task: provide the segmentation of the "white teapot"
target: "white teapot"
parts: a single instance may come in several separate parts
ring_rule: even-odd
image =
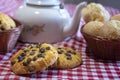
[[[19,39],[20,41],[25,42],[42,43],[42,42],[53,43],[61,41],[68,36],[70,36],[76,33],[79,26],[79,24],[81,16],[81,11],[87,4],[86,2],[82,2],[77,6],[73,15],[73,18],[71,19],[69,14],[66,9],[63,8],[63,7],[58,1],[54,0],[29,0],[25,1],[25,4],[21,5],[17,10],[15,14],[15,19],[16,19],[22,23],[23,23],[24,27]]]

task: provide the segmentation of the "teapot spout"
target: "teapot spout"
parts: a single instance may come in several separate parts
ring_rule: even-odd
[[[64,29],[64,38],[68,36],[70,36],[76,33],[79,27],[79,25],[81,17],[81,10],[85,7],[87,6],[87,2],[82,2],[77,5],[73,15],[73,17],[69,25],[65,26]]]

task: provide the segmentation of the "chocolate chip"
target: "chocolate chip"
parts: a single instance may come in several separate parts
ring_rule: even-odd
[[[50,47],[46,47],[46,50],[50,50]]]
[[[45,52],[45,49],[41,48],[40,47],[40,52],[43,53]]]
[[[24,57],[20,55],[17,57],[19,63],[21,61],[25,58]]]
[[[71,56],[71,53],[66,52],[68,53],[64,54],[67,56]]]
[[[74,54],[75,56],[76,52],[74,51],[68,50],[67,53]]]
[[[26,54],[27,53],[24,53],[20,54],[20,56],[24,57]]]
[[[35,69],[36,68],[32,66],[28,68],[28,71],[33,72]]]
[[[34,55],[36,53],[34,52],[30,52],[30,55]]]
[[[5,30],[5,27],[3,26],[0,27],[1,30]]]
[[[30,50],[25,49],[27,50],[24,50],[25,53],[29,51]]]
[[[32,49],[32,51],[36,51],[36,49]]]
[[[76,55],[76,53],[77,52],[73,51],[72,54]]]
[[[71,51],[67,51],[66,55],[65,53],[67,60],[71,60],[72,59],[71,55]]]
[[[32,44],[31,43],[30,48],[34,48],[34,45]]]
[[[36,56],[44,58],[44,54],[39,54]]]
[[[23,65],[26,66],[29,64],[27,62],[23,62]]]
[[[40,71],[35,72],[38,73],[40,73]]]
[[[11,61],[11,65],[14,65],[15,63],[15,61]]]
[[[58,54],[62,54],[64,51],[60,49],[58,49]]]
[[[0,25],[2,23],[0,20]]]
[[[71,60],[73,58],[71,56],[67,56],[67,60]]]
[[[59,47],[58,47],[58,49],[63,49]]]
[[[25,47],[23,47],[20,49],[24,51],[25,49]]]
[[[32,60],[31,58],[28,58],[27,61],[28,65]]]
[[[14,27],[10,26],[11,29]]]
[[[70,50],[68,50],[67,53],[72,53],[72,51]]]
[[[36,55],[33,59],[33,61],[36,61],[37,59]]]

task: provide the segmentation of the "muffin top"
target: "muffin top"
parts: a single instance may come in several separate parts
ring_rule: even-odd
[[[120,14],[117,14],[113,16],[112,15],[111,20],[120,20]]]
[[[87,34],[94,36],[101,36],[99,35],[101,30],[99,29],[103,29],[102,28],[104,24],[102,22],[98,21],[91,21],[87,23],[83,28],[83,32],[85,32]]]
[[[116,20],[111,20],[106,22],[92,21],[86,24],[83,28],[83,32],[87,33],[86,34],[100,38],[112,39],[116,39],[120,38],[120,21]]]
[[[110,15],[108,11],[103,7],[104,6],[98,3],[91,3],[86,6],[88,7],[83,8],[82,13],[83,18],[86,22],[93,21],[103,21],[101,22],[108,21],[110,19]]]
[[[16,27],[16,25],[13,19],[8,16],[8,15],[0,13],[0,31],[10,30],[11,29]]]

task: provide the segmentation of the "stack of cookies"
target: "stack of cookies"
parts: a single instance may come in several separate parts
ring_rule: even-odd
[[[76,51],[70,48],[66,47],[55,47],[50,44],[44,43],[40,43],[42,44],[33,44],[26,46],[22,49],[17,52],[16,53],[16,54],[12,56],[10,60],[11,65],[10,67],[12,71],[16,74],[22,75],[23,74],[30,74],[38,72],[42,72],[48,68],[48,67],[52,67],[54,70],[54,68],[57,69],[68,69],[76,67],[80,65],[82,61],[81,54]]]

